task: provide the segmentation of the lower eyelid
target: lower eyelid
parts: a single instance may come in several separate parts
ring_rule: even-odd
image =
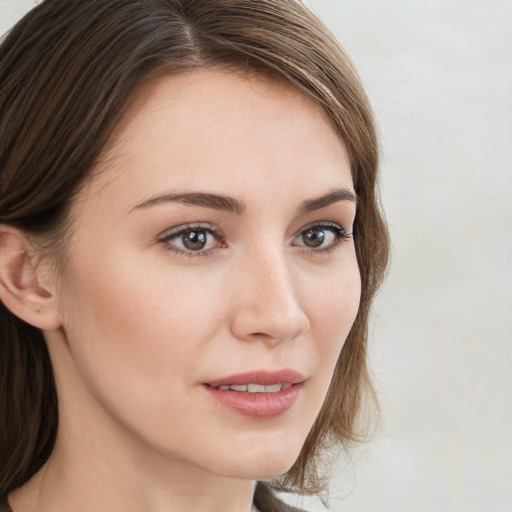
[[[165,250],[173,252],[177,254],[191,257],[202,256],[211,256],[214,251],[222,246],[226,247],[226,241],[223,233],[211,226],[200,224],[181,225],[171,231],[167,231],[164,235],[158,238],[158,243],[163,246]],[[310,247],[304,244],[296,244],[296,246],[303,247],[308,253],[315,254],[329,253],[339,248],[343,241],[353,238],[352,233],[344,229],[343,225],[333,222],[320,222],[308,226],[302,229],[292,240],[294,240],[309,230],[316,228],[324,229],[329,231],[334,235],[334,240],[328,245],[324,247],[320,246],[318,248]],[[192,230],[201,230],[209,233],[217,242],[217,246],[204,249],[192,250],[175,245],[171,241]]]
[[[223,244],[225,240],[223,233],[210,225],[199,223],[195,223],[191,224],[185,224],[169,230],[157,239],[158,244],[162,246],[164,250],[175,253],[180,256],[198,257],[201,256],[211,256],[213,251],[221,247],[218,246]],[[175,244],[173,240],[177,239],[190,231],[194,231],[194,230],[207,232],[216,242],[216,246],[212,247],[194,250],[188,249]]]

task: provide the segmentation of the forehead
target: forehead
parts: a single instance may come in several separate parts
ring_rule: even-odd
[[[143,192],[154,193],[155,187],[185,190],[201,187],[212,189],[221,188],[222,192],[238,194],[241,188],[253,190],[271,182],[276,189],[304,184],[305,179],[316,185],[321,193],[327,187],[352,185],[349,160],[343,144],[323,110],[314,102],[289,84],[258,75],[243,76],[216,70],[201,70],[181,74],[160,77],[147,84],[139,91],[127,112],[117,127],[101,162],[108,162],[107,172],[98,174],[103,182],[124,188],[123,197],[137,199]]]

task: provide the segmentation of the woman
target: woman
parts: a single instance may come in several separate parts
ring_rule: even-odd
[[[1,458],[0,490],[4,510],[31,511],[289,510],[271,490],[319,493],[324,484],[318,469],[323,450],[335,443],[347,444],[358,437],[358,420],[364,396],[371,390],[366,367],[366,333],[370,303],[385,271],[388,249],[387,233],[376,199],[378,152],[371,108],[349,60],[323,25],[296,0],[46,0],[20,21],[3,42],[0,52],[0,140]]]

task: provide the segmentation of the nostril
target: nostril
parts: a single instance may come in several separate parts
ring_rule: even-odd
[[[298,310],[293,316],[273,316],[255,312],[239,312],[232,324],[232,332],[239,339],[256,341],[258,340],[267,343],[278,343],[296,338],[306,332],[309,328],[309,321],[306,315],[302,311]]]
[[[278,342],[293,339],[309,329],[309,319],[302,307],[302,302],[297,293],[298,288],[295,276],[281,253],[276,254],[274,250],[270,251],[260,250],[244,259],[243,266],[238,269],[240,278],[235,281],[231,289],[233,302],[231,330],[235,336],[241,339],[259,340],[266,342]]]

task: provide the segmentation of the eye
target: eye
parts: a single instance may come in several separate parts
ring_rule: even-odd
[[[209,227],[201,226],[185,226],[166,233],[159,241],[167,250],[171,250],[179,254],[185,254],[190,256],[201,255],[207,255],[209,250],[220,246],[222,239],[221,233]]]
[[[333,249],[342,241],[351,238],[351,234],[347,233],[344,228],[337,224],[328,222],[330,223],[322,223],[310,226],[300,232],[293,240],[293,244],[306,247],[316,252],[328,251]]]

